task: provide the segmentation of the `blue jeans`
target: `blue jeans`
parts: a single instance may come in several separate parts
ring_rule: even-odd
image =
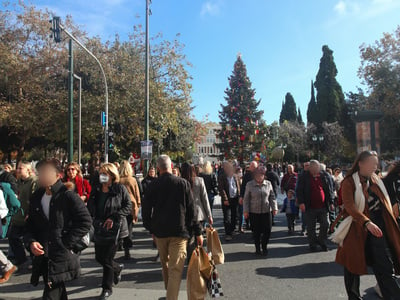
[[[208,198],[211,210],[212,212],[213,208],[213,207],[215,196],[213,193],[208,193]]]

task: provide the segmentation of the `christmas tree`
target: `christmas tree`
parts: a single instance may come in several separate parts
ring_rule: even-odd
[[[266,127],[262,119],[263,111],[257,109],[261,100],[255,100],[255,91],[251,86],[251,82],[248,77],[246,67],[242,59],[240,54],[238,54],[232,74],[229,78],[229,86],[225,91],[225,95],[226,105],[221,104],[221,110],[219,113],[221,128],[217,134],[221,141],[217,146],[224,155],[224,159],[237,159],[241,164],[245,160],[249,160],[253,152],[262,152],[263,142],[266,136]]]

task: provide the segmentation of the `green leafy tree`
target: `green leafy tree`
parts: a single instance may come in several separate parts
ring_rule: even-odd
[[[368,88],[366,97],[361,97],[358,102],[363,108],[371,110],[378,110],[384,113],[384,117],[381,122],[380,130],[381,140],[381,144],[382,152],[396,154],[400,149],[400,124],[399,120],[400,112],[400,27],[399,25],[393,33],[384,33],[382,38],[370,45],[363,45],[360,47],[361,57],[361,65],[358,72],[359,77],[364,81]]]
[[[338,122],[342,125],[343,121],[344,95],[341,87],[336,78],[338,72],[334,61],[333,52],[327,45],[322,46],[323,55],[320,61],[319,70],[316,77],[315,85],[317,92],[317,104],[319,120],[318,119],[316,125],[321,126],[323,122],[331,123]]]
[[[297,106],[293,97],[291,93],[287,93],[285,97],[285,101],[283,102],[282,109],[280,115],[280,124],[281,124],[285,121],[291,121],[289,122],[297,121],[298,117]]]
[[[66,39],[57,44],[50,38],[49,25],[48,21],[52,15],[50,11],[38,9],[21,1],[17,4],[5,4],[7,8],[0,12],[0,142],[0,150],[7,152],[18,149],[20,157],[24,155],[24,151],[37,148],[43,151],[41,156],[65,152],[67,137],[67,77],[68,55]],[[115,144],[121,155],[126,158],[130,152],[140,152],[139,146],[144,134],[144,61],[145,51],[144,38],[145,34],[141,26],[135,26],[128,40],[122,42],[117,34],[113,40],[103,41],[96,37],[90,37],[75,24],[70,16],[63,20],[64,25],[95,54],[103,65],[109,85],[109,119],[111,127],[115,134]],[[150,83],[150,137],[161,150],[179,156],[192,147],[198,133],[195,129],[196,123],[192,115],[191,80],[189,69],[191,65],[184,54],[184,47],[179,41],[179,35],[173,40],[165,40],[160,33],[151,38]],[[74,72],[82,78],[82,136],[84,153],[93,153],[99,149],[99,135],[103,134],[99,119],[104,106],[104,83],[98,66],[94,60],[78,47],[74,47]],[[74,88],[75,92],[74,98],[78,99],[78,85],[76,81]],[[74,118],[77,122],[77,101],[75,101]],[[74,143],[77,147],[77,126],[75,126]],[[9,136],[17,137],[10,143]]]
[[[258,109],[260,101],[255,99],[255,91],[252,87],[251,81],[247,75],[246,67],[240,55],[238,55],[232,74],[229,78],[229,87],[225,91],[225,95],[226,105],[221,104],[221,109],[219,113],[221,129],[217,133],[222,142],[217,144],[226,159],[237,159],[241,162],[250,159],[252,152],[261,150],[265,137],[266,131],[266,127],[262,119],[263,111]]]

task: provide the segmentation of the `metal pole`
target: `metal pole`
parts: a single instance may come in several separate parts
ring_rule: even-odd
[[[69,42],[69,62],[68,83],[68,90],[69,88],[68,96],[69,100],[68,109],[68,162],[72,162],[73,160],[73,46],[72,39],[70,39]]]
[[[150,13],[149,8],[150,0],[146,0],[146,35],[145,44],[146,42],[145,49],[145,103],[145,141],[149,141],[149,15]],[[149,166],[149,161],[147,158],[144,162],[144,174],[147,174]]]
[[[79,76],[75,74],[74,73],[74,77],[79,80],[79,104],[78,109],[79,113],[78,118],[78,163],[81,164],[82,152],[82,101],[81,97],[82,93],[82,78]]]
[[[90,55],[98,64],[100,68],[102,73],[105,86],[105,96],[106,100],[105,107],[106,120],[105,125],[105,149],[104,156],[105,162],[108,162],[108,132],[109,128],[108,123],[109,118],[108,113],[108,86],[107,81],[104,70],[100,62],[96,56],[89,50],[78,40],[67,30],[60,23],[60,28],[66,33],[68,37],[74,41]]]

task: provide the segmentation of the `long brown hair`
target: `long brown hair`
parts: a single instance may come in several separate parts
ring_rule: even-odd
[[[181,169],[181,177],[187,180],[190,184],[193,189],[193,187],[195,178],[196,178],[195,166],[186,162],[182,164]]]
[[[368,158],[373,156],[378,157],[377,153],[374,151],[364,151],[359,154],[358,155],[355,160],[351,169],[347,172],[346,177],[346,178],[352,176],[354,173],[359,172],[359,163],[362,162],[363,162],[368,159]]]

